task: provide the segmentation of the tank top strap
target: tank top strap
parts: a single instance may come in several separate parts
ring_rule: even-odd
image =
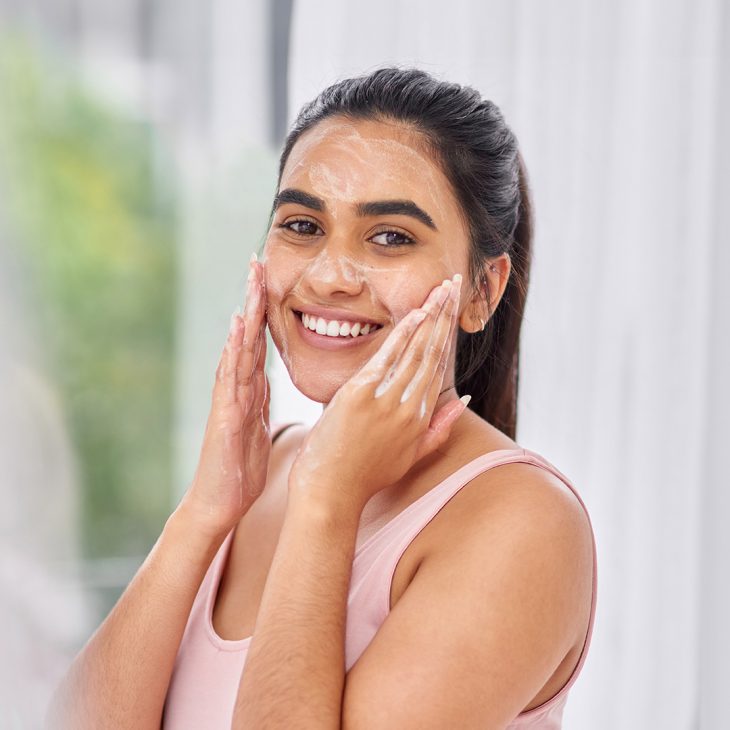
[[[394,518],[369,540],[361,546],[361,550],[372,550],[371,554],[361,558],[370,566],[362,565],[359,572],[365,568],[373,582],[372,588],[376,594],[376,614],[381,623],[390,611],[390,594],[393,577],[399,561],[406,549],[421,531],[459,490],[480,474],[494,467],[511,463],[529,463],[546,470],[558,477],[574,494],[584,510],[590,527],[593,553],[592,595],[589,622],[582,650],[577,665],[567,681],[557,694],[541,705],[521,714],[519,718],[524,721],[540,716],[564,697],[575,682],[584,664],[591,641],[595,619],[597,590],[597,553],[595,537],[589,513],[583,500],[567,477],[541,455],[529,449],[520,448],[491,451],[476,458],[459,469]]]
[[[399,543],[398,558],[417,535],[456,494],[476,477],[492,468],[509,463],[529,463],[548,471],[561,480],[574,494],[583,508],[590,523],[590,518],[586,505],[567,477],[537,452],[522,448],[496,450],[480,455],[460,468],[400,513],[382,528],[382,539],[391,541],[396,535]],[[377,533],[372,537],[379,537],[381,533]],[[368,547],[366,542],[361,548]]]
[[[525,449],[506,449],[491,451],[481,455],[461,467],[399,513],[365,541],[356,552],[356,557],[370,553],[381,554],[387,545],[387,554],[391,554],[392,544],[396,541],[403,547],[397,551],[399,560],[400,555],[417,535],[458,491],[480,473],[500,464],[523,460]]]

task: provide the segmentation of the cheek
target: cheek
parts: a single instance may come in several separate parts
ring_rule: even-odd
[[[267,298],[270,303],[280,301],[288,286],[292,271],[292,267],[296,262],[291,260],[291,256],[287,256],[285,251],[275,246],[271,246],[267,243],[264,248],[262,259],[264,265],[265,279]]]
[[[383,281],[373,286],[374,296],[385,304],[393,320],[393,324],[397,324],[402,319],[411,311],[422,306],[435,285],[441,281],[433,282],[429,279],[422,279],[414,277],[412,271],[391,277],[384,277]]]
[[[282,309],[282,302],[291,291],[300,275],[301,261],[290,255],[281,247],[271,246],[267,244],[264,249],[262,259],[264,266],[264,275],[266,290],[266,313],[267,323],[274,343],[281,352],[286,344],[283,337],[285,313]]]

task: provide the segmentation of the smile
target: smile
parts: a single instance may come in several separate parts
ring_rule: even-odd
[[[299,324],[297,330],[306,342],[320,348],[327,349],[337,349],[358,344],[364,340],[369,340],[372,335],[382,328],[382,326],[370,323],[353,322],[336,320],[328,320],[321,317],[295,311],[296,318]]]
[[[304,313],[297,312],[306,328],[319,334],[331,337],[356,337],[366,335],[371,331],[379,329],[382,325],[374,325],[369,323],[329,320]]]

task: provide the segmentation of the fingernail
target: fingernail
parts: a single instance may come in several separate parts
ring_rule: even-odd
[[[257,255],[255,251],[251,254],[250,261],[250,263],[258,261]]]
[[[463,403],[464,403],[465,408],[469,403],[472,397],[471,395],[465,395],[459,398],[459,400]]]
[[[239,305],[234,311],[231,316],[230,320],[229,329],[229,333],[233,333],[235,329],[237,322],[237,318],[239,317],[241,309]]]
[[[458,273],[454,275],[453,279],[453,283],[458,285],[461,284],[462,280],[462,275]]]
[[[421,322],[428,316],[428,312],[419,308],[418,310],[414,310],[412,315],[413,319],[416,324]]]
[[[450,293],[451,285],[451,281],[447,279],[442,282],[442,283],[437,289],[436,297],[435,297],[437,305],[443,305],[447,299]]]

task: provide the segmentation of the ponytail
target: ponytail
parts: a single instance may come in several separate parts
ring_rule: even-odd
[[[488,321],[484,330],[472,334],[459,329],[456,356],[456,386],[459,392],[472,394],[469,408],[511,438],[516,439],[520,333],[528,287],[533,231],[533,215],[526,170],[522,156],[518,152],[518,166],[520,201],[517,223],[509,250],[511,269],[509,279],[503,295],[494,313]]]

